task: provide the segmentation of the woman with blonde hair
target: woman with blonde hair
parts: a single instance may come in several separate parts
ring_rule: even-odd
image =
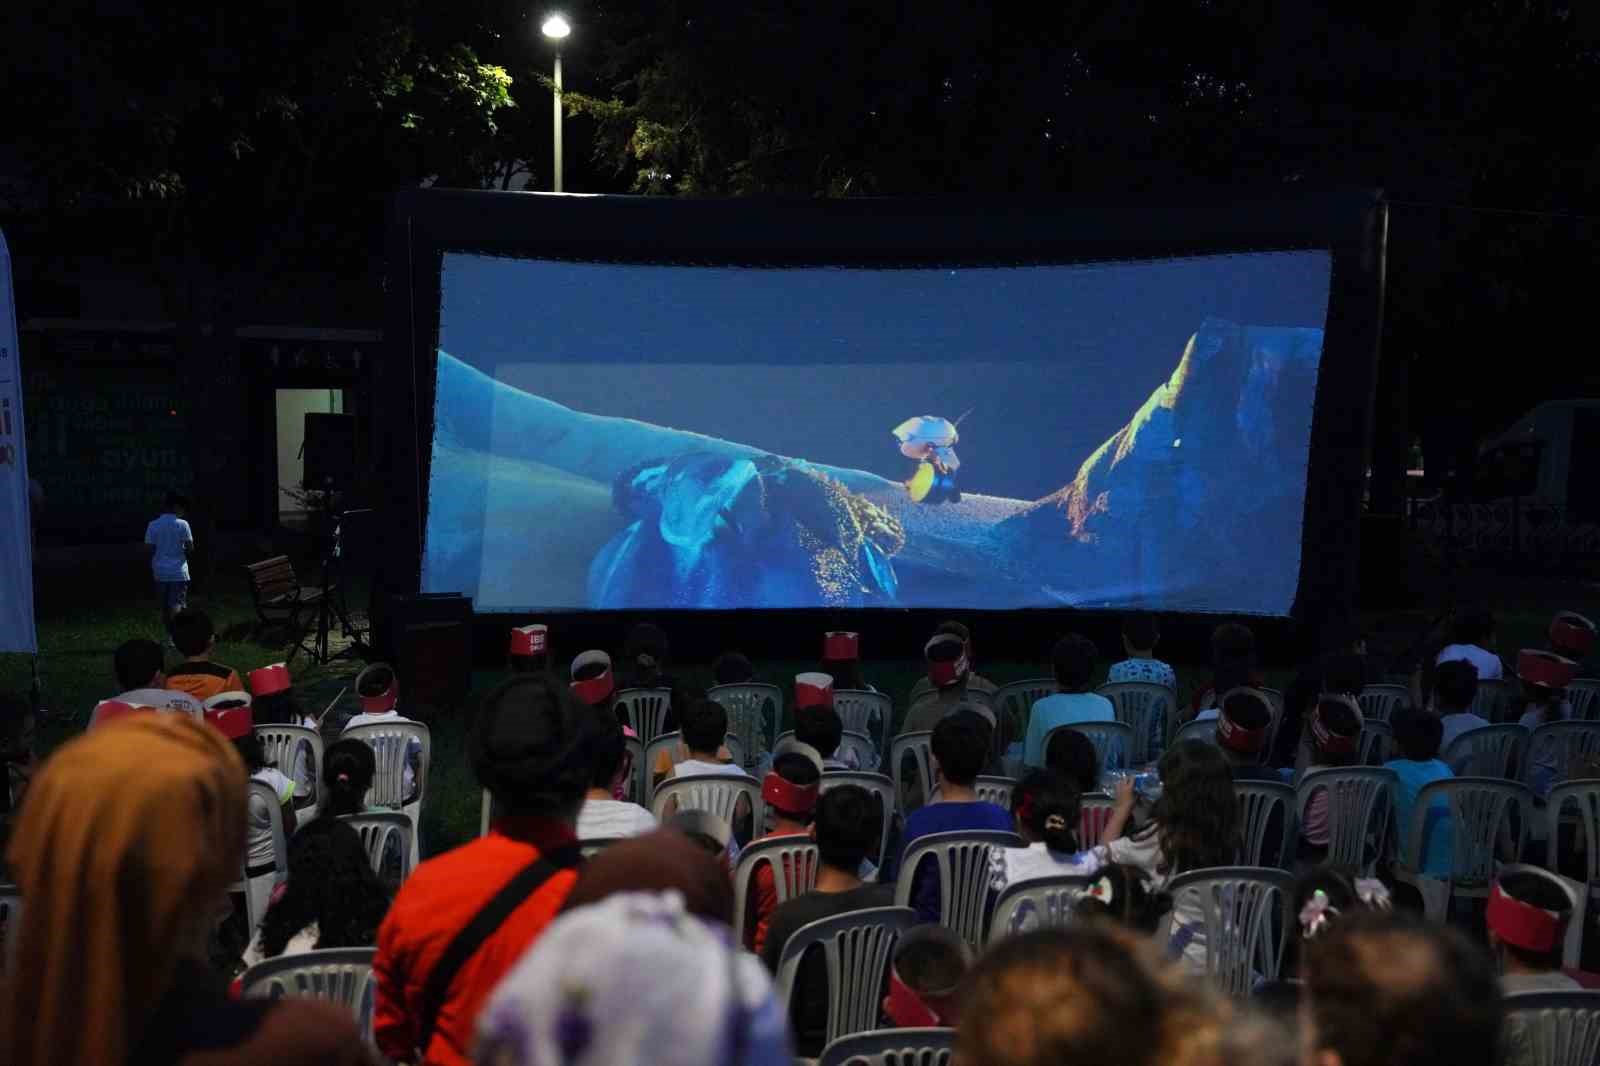
[[[0,980],[0,1060],[14,1066],[141,1063],[267,1064],[354,1064],[368,1061],[350,1011],[315,1001],[230,1003],[222,980],[206,967],[207,942],[241,869],[246,836],[246,776],[240,757],[220,732],[181,715],[133,715],[72,740],[49,758],[35,778],[6,855],[23,900],[23,916],[8,945],[7,971]]]

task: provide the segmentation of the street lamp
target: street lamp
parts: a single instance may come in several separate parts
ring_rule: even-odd
[[[562,131],[563,121],[561,96],[563,87],[560,42],[571,34],[571,25],[561,14],[553,13],[546,18],[541,27],[544,36],[557,44],[554,61],[553,130],[553,192],[563,192],[563,158]]]

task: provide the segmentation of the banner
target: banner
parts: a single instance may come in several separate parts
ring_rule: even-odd
[[[0,233],[0,652],[37,652],[37,642],[33,610],[30,492],[23,418],[20,355],[13,292],[11,262],[4,236]]]

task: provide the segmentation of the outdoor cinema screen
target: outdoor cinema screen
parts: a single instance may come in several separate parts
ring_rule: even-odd
[[[1001,609],[1072,606],[1287,615],[1297,595],[1311,430],[1330,292],[1331,253],[1306,249],[1103,262],[965,266],[729,266],[591,262],[444,252],[442,260],[433,438],[428,472],[422,591],[466,592],[480,612],[695,608],[907,607]]]

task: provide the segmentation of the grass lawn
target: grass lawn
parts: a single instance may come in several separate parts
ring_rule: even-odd
[[[164,641],[156,605],[143,569],[99,563],[42,580],[36,600],[40,646],[39,671],[49,720],[40,723],[39,740],[46,751],[82,729],[95,703],[118,692],[110,661],[116,645],[137,635]],[[465,718],[449,717],[431,720],[433,752],[421,830],[425,854],[433,854],[469,839],[477,832],[481,793],[465,757]],[[190,603],[209,612],[220,633],[215,658],[242,673],[284,659],[287,649],[280,635],[257,639],[254,613],[245,579],[220,574],[208,587],[195,587]],[[1592,593],[1558,602],[1518,603],[1501,611],[1500,651],[1510,656],[1517,647],[1542,645],[1544,627],[1553,611],[1565,607],[1597,613]],[[357,674],[362,664],[349,660],[315,667],[302,654],[293,666],[302,706],[320,712]],[[1372,619],[1376,652],[1398,655],[1432,619],[1433,611],[1415,610]],[[919,661],[869,661],[866,672],[871,683],[895,698],[898,714],[904,714],[903,697],[922,672]],[[999,684],[1049,673],[1041,664],[985,659],[980,672]],[[27,692],[32,664],[28,656],[0,655],[0,690]],[[788,690],[794,674],[816,666],[809,661],[769,661],[757,665],[761,678]],[[1201,684],[1207,671],[1195,664],[1177,664],[1181,695]],[[681,679],[697,686],[711,683],[708,665],[685,663],[675,670]],[[1269,684],[1283,688],[1292,676],[1292,663],[1269,664]],[[473,697],[501,679],[501,671],[474,671]],[[354,698],[347,692],[330,718],[331,723],[354,711]]]

